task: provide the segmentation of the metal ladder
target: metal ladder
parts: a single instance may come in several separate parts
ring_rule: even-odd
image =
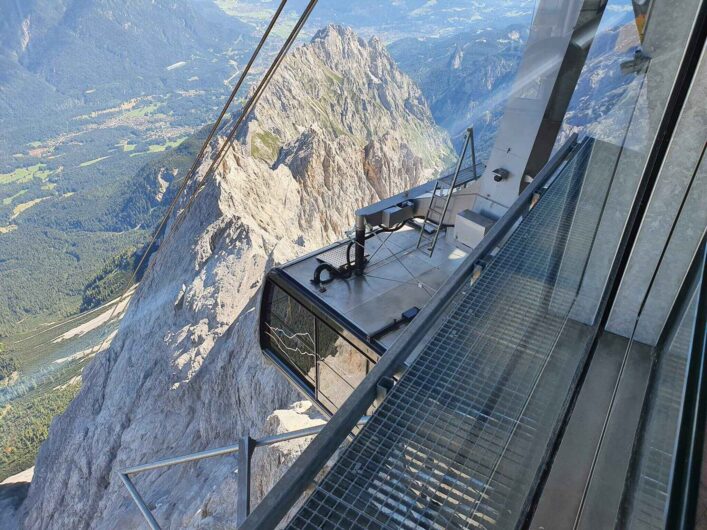
[[[463,146],[454,173],[440,178],[435,182],[429,207],[422,224],[417,244],[417,248],[422,250],[432,256],[441,231],[444,225],[444,219],[449,207],[454,189],[455,189],[461,168],[468,149],[471,148],[472,168],[476,179],[476,162],[473,127],[469,127],[466,132]],[[425,248],[422,243],[429,243]]]

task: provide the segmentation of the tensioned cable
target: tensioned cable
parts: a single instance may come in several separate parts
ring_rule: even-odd
[[[49,325],[43,329],[37,331],[32,334],[15,341],[6,343],[7,345],[14,346],[35,338],[57,328],[64,326],[106,308],[114,303],[118,303],[118,299],[113,299],[89,310],[82,312],[66,318],[66,319]],[[39,347],[43,346],[52,342],[50,339],[49,341],[40,343],[34,346],[31,351]]]
[[[388,239],[393,235],[394,231],[390,231],[384,240],[381,240],[379,233],[373,232],[379,243],[378,247],[368,259],[369,266],[364,273],[366,277],[380,279],[423,288],[428,295],[432,296],[437,289],[432,288],[414,276],[410,270],[402,263],[398,256],[403,255],[409,255],[418,249],[414,246],[394,252],[387,246]],[[374,270],[382,265],[383,261],[391,258],[397,260],[402,267],[409,273],[413,281],[409,281],[399,280],[391,278],[387,278],[370,274],[370,269]],[[390,255],[381,259],[378,263],[374,264],[372,262],[377,253],[384,248],[388,251]],[[362,246],[361,244],[352,239],[350,241],[355,245]],[[440,267],[433,267],[437,269]]]
[[[159,236],[173,212],[180,197],[198,168],[209,145],[216,133],[238,92],[242,86],[252,66],[259,55],[270,34],[286,5],[288,0],[282,0],[274,14],[260,40],[227,100],[209,134],[202,146],[190,170],[184,178],[181,184],[151,239],[137,266],[134,270],[128,283],[122,294],[118,297],[118,301],[122,300],[130,290],[138,274]],[[116,304],[107,320],[113,320],[119,303]],[[281,56],[283,49],[288,50],[290,45],[286,42],[281,49],[277,59]],[[100,349],[102,350],[108,336],[102,341]],[[241,115],[241,119],[249,110],[244,109]],[[212,164],[209,171],[215,166]],[[169,239],[167,235],[165,242]],[[197,192],[198,187],[193,193]]]
[[[258,44],[241,74],[238,80],[204,142],[191,167],[184,179],[161,224],[156,234],[158,234],[174,208],[177,200],[197,170],[210,143],[217,131],[236,96],[240,90],[253,64],[260,53],[281,13],[286,5],[288,0],[282,0],[270,21]]]
[[[268,70],[244,108],[209,167],[202,178],[193,191],[189,200],[177,218],[172,229],[173,233],[184,218],[189,209],[193,203],[199,190],[203,187],[207,177],[222,163],[226,150],[231,146],[232,142],[244,121],[248,117],[269,84],[272,78],[289,50],[296,39],[318,1],[319,0],[311,0],[302,14]]]
[[[248,117],[269,84],[284,58],[302,29],[318,0],[311,0],[275,58],[265,75],[261,80],[253,94],[247,102],[224,142],[213,159],[211,164],[192,192],[188,201],[178,216],[165,240],[161,246],[169,240],[178,227],[193,203],[199,190],[203,187],[207,177],[215,171],[223,161],[227,149],[231,147],[234,139],[244,121]]]

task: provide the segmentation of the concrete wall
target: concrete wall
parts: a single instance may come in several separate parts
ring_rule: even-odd
[[[657,341],[681,284],[705,232],[707,225],[707,162],[702,158],[707,135],[707,63],[704,52],[678,123],[676,133],[672,139],[644,218],[614,305],[607,326],[610,331],[627,336],[631,334],[638,317],[635,339],[652,345]],[[645,297],[645,305],[638,316]],[[656,273],[652,288],[650,282]]]
[[[688,36],[693,25],[700,0],[683,0],[679,3],[655,2],[646,31],[644,51],[652,59],[638,95],[627,96],[627,100],[619,103],[636,107],[622,143],[616,145],[617,152],[613,164],[610,155],[596,160],[601,166],[592,170],[612,172],[609,193],[588,262],[574,315],[579,320],[589,323],[595,316],[623,235],[627,227],[628,216],[635,200],[638,188],[681,61]],[[629,337],[637,317],[637,310],[640,305],[655,267],[680,202],[679,182],[683,182],[683,188],[691,173],[689,159],[684,165],[681,177],[670,173],[678,169],[677,160],[681,156],[676,152],[676,162],[672,165],[666,165],[646,216],[646,222],[612,313],[610,331]],[[695,135],[704,141],[704,125],[688,125],[685,121],[680,128],[687,134]],[[676,263],[669,276],[679,276],[683,266]],[[654,233],[655,226],[664,221],[669,229]],[[672,147],[676,150],[681,143],[676,140]],[[693,105],[691,114],[699,114]],[[665,293],[672,300],[675,294]],[[686,147],[694,152],[695,146]],[[700,101],[704,107],[704,95]],[[642,336],[645,341],[651,337]],[[668,212],[673,212],[672,220]]]

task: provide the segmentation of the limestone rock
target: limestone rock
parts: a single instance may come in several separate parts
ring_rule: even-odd
[[[428,107],[412,81],[399,71],[378,40],[366,42],[347,29],[330,26],[316,35],[311,43],[296,49],[286,61],[248,123],[248,127],[215,174],[191,183],[168,225],[165,236],[133,298],[109,349],[98,354],[83,374],[83,388],[66,412],[53,422],[48,440],[42,446],[28,497],[22,508],[25,529],[119,529],[139,527],[140,517],[117,476],[118,469],[155,459],[233,444],[245,433],[276,432],[319,421],[297,393],[260,353],[257,334],[259,289],[266,269],[338,239],[352,223],[354,209],[419,183],[446,165],[451,152],[449,139],[434,125]],[[232,456],[140,474],[134,482],[164,528],[233,528],[235,523],[237,464]],[[254,491],[259,499],[308,442],[303,440],[262,452],[254,462]]]

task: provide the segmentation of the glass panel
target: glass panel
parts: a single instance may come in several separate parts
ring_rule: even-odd
[[[630,3],[619,1],[609,1],[564,121],[559,143],[575,131],[595,137],[595,151],[589,163],[588,176],[596,188],[608,190],[608,197],[594,197],[592,188],[585,190],[581,203],[587,208],[595,208],[602,216],[590,257],[585,269],[580,296],[572,316],[581,322],[593,323],[605,290],[611,267],[619,245],[678,70],[699,4],[698,0],[681,0],[677,2],[652,2],[643,38],[638,28],[643,28],[642,18],[637,25]],[[624,336],[630,336],[639,304],[633,308],[622,311],[623,319],[612,318],[609,330]],[[640,292],[632,300],[640,300]],[[652,234],[644,234],[651,241]]]
[[[368,359],[347,341],[322,322],[317,323],[317,342],[319,358],[318,397],[326,404],[331,407],[332,411],[338,410],[344,402],[363,379],[368,371]]]
[[[687,310],[677,324],[671,338],[666,345],[657,352],[657,374],[650,398],[649,411],[640,444],[638,465],[633,484],[629,484],[630,494],[630,511],[626,528],[635,529],[664,529],[669,497],[669,488],[682,401],[683,401],[687,365],[697,306],[696,291]]]
[[[269,317],[266,326],[266,334],[269,338],[270,348],[279,354],[283,360],[302,375],[312,384],[315,379],[314,316],[279,287],[273,285]]]

